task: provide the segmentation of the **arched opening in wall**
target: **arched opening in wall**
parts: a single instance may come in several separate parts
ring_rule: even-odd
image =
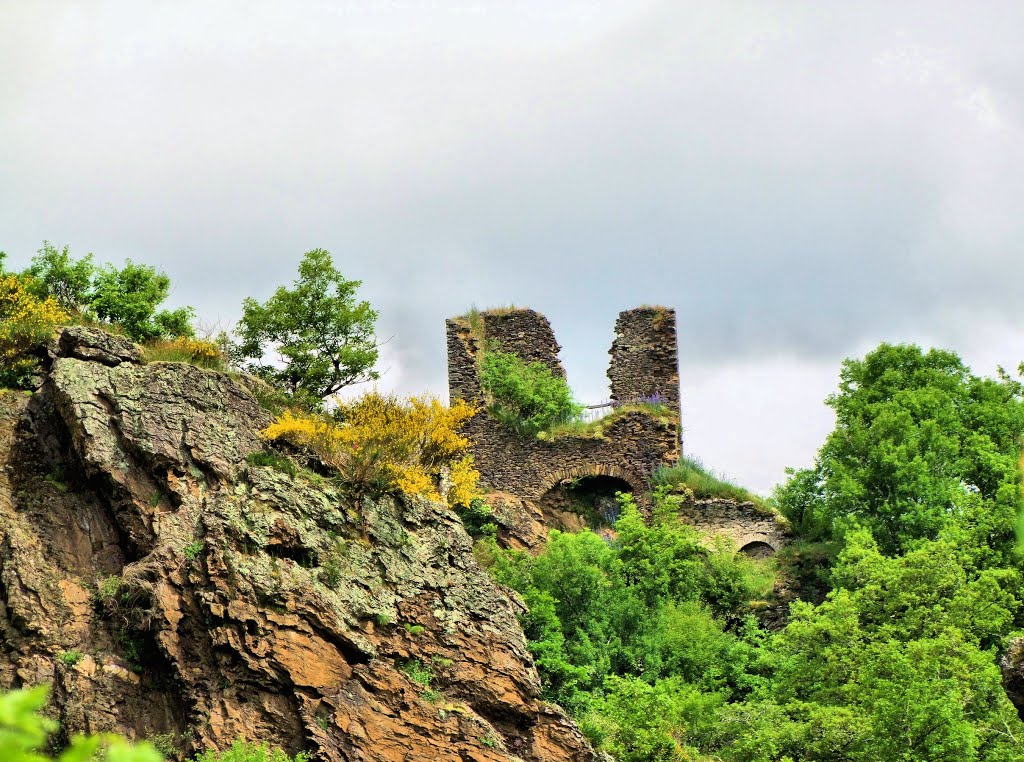
[[[578,531],[588,528],[596,530],[612,526],[619,519],[620,507],[616,496],[617,492],[633,493],[634,489],[626,480],[616,476],[594,475],[558,482],[539,500],[539,505],[544,514],[546,524],[550,527],[570,531]]]
[[[755,559],[762,559],[770,557],[776,552],[774,548],[767,543],[759,541],[754,541],[744,545],[740,548],[740,552],[749,557]]]

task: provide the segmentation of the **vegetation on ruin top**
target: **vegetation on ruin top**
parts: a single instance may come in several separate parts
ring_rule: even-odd
[[[746,489],[732,482],[704,465],[700,459],[695,457],[683,457],[675,466],[658,468],[652,478],[652,483],[657,486],[663,485],[672,488],[687,487],[697,499],[721,498],[763,505],[760,498]]]

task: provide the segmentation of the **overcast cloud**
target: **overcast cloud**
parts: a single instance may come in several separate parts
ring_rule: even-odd
[[[587,401],[606,396],[605,364],[616,312],[641,303],[664,303],[678,309],[687,450],[762,492],[781,478],[784,465],[808,465],[832,422],[821,401],[834,387],[839,361],[884,339],[936,343],[959,350],[980,373],[1024,360],[1024,3],[1013,2],[580,2],[373,1],[351,2],[66,2],[0,0],[0,245],[19,266],[47,239],[115,262],[130,257],[160,265],[175,279],[175,301],[194,305],[207,323],[233,324],[244,296],[264,297],[293,276],[302,251],[324,246],[380,311],[388,389],[445,392],[443,318],[475,305],[530,305],[550,316],[573,384]]]

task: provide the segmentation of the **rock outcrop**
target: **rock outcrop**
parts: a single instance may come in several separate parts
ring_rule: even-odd
[[[1003,684],[1005,691],[1021,717],[1024,720],[1024,637],[1017,637],[1010,640],[1000,662]]]
[[[41,390],[32,395],[0,393],[0,689],[49,681],[54,685],[52,703],[64,733],[111,730],[133,737],[156,738],[178,758],[199,749],[227,747],[237,737],[263,741],[322,760],[590,760],[595,757],[575,725],[560,710],[539,701],[540,684],[516,616],[522,606],[476,565],[464,527],[445,505],[395,496],[361,500],[314,471],[279,470],[280,454],[264,454],[259,434],[270,419],[243,387],[225,375],[171,362],[143,365],[134,346],[96,331],[65,331],[51,348],[52,364]]]

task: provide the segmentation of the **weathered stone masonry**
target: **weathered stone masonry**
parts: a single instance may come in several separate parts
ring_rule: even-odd
[[[773,513],[750,502],[742,503],[731,499],[714,498],[694,500],[683,507],[681,514],[686,522],[703,534],[725,536],[731,539],[738,549],[749,555],[757,557],[768,555],[780,549],[787,541],[788,531]]]
[[[516,498],[511,504],[506,497],[500,500],[508,525],[521,527],[510,533],[521,546],[536,547],[550,527],[559,525],[561,513],[545,503],[545,496],[554,496],[558,487],[585,477],[611,477],[628,483],[641,506],[649,506],[649,479],[658,466],[676,464],[680,451],[680,396],[675,311],[664,307],[643,307],[619,313],[608,372],[613,400],[626,404],[658,397],[669,407],[670,416],[656,417],[639,410],[620,415],[606,427],[601,438],[569,436],[553,440],[521,439],[483,410],[467,424],[465,432],[473,444],[473,451],[485,488]],[[531,309],[517,309],[478,313],[475,331],[466,317],[447,320],[447,342],[450,398],[478,402],[482,398],[477,362],[481,341],[494,342],[528,362],[539,361],[563,378],[565,373],[558,356],[560,348],[547,318]],[[785,544],[786,531],[775,516],[752,504],[720,499],[689,501],[681,507],[680,517],[706,535],[725,535],[751,555],[771,554]]]
[[[678,359],[675,311],[662,307],[642,307],[620,313],[615,328],[615,338],[610,351],[612,358],[608,373],[611,384],[611,399],[625,403],[661,396],[678,417],[680,410]]]
[[[536,501],[560,483],[588,476],[610,476],[624,480],[642,500],[651,475],[659,465],[673,465],[679,458],[679,403],[677,349],[674,311],[667,308],[642,308],[619,314],[608,373],[616,401],[628,402],[660,393],[673,414],[659,419],[642,411],[628,412],[611,423],[601,438],[567,437],[554,440],[521,439],[482,410],[467,426],[466,433],[473,443],[473,452],[485,486]],[[531,309],[480,313],[485,338],[529,362],[540,361],[560,376],[566,375],[558,357],[559,347],[547,318]],[[481,396],[477,362],[481,337],[474,334],[465,318],[447,320],[447,338],[450,397],[477,402]]]

